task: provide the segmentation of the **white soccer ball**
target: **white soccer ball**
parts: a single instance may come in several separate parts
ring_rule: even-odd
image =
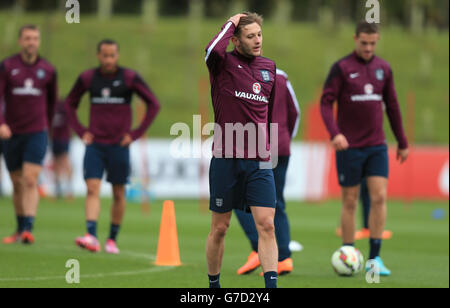
[[[351,246],[343,246],[333,254],[332,259],[332,265],[336,273],[341,276],[352,276],[358,273],[363,269],[364,263],[364,258],[359,250]]]

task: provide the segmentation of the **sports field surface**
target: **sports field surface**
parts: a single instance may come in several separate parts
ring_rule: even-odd
[[[208,211],[202,211],[198,201],[175,201],[176,215],[182,267],[158,267],[154,265],[157,248],[163,201],[153,201],[149,216],[142,215],[140,204],[129,204],[118,242],[122,252],[119,256],[108,255],[103,252],[95,254],[80,250],[73,242],[76,237],[84,234],[84,199],[77,199],[71,202],[42,200],[35,228],[36,243],[32,246],[17,244],[9,246],[0,245],[0,287],[130,287],[195,288],[208,286],[205,256],[205,241],[209,231],[210,217]],[[279,288],[342,287],[370,288],[377,287],[449,287],[449,235],[448,202],[415,202],[411,204],[390,201],[388,226],[394,233],[393,240],[383,242],[382,255],[386,264],[394,272],[391,278],[381,278],[381,283],[377,285],[367,283],[363,274],[350,278],[340,278],[332,270],[330,260],[332,254],[340,245],[340,239],[335,235],[340,209],[339,201],[331,201],[318,204],[289,202],[288,207],[292,231],[292,239],[302,243],[304,251],[293,254],[294,272],[279,279]],[[234,217],[226,241],[226,248],[221,276],[222,287],[241,288],[258,288],[264,286],[264,281],[259,275],[259,270],[247,276],[236,276],[235,271],[245,262],[250,251],[250,247],[237,221]],[[16,228],[11,200],[3,197],[0,201],[0,236],[8,235]],[[68,259],[76,259],[80,262],[81,284],[67,284],[65,278],[68,270],[65,266]],[[105,198],[102,202],[103,209],[99,225],[99,237],[103,244],[108,234],[110,201]],[[356,242],[365,256],[368,252],[368,240]],[[432,214],[435,209],[443,209],[445,216],[439,220],[434,219]]]

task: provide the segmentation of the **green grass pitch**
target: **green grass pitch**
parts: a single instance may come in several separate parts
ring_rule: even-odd
[[[209,231],[210,217],[208,212],[201,212],[198,201],[175,201],[182,267],[156,267],[154,263],[157,248],[162,202],[157,201],[152,204],[149,217],[142,215],[140,205],[129,204],[119,239],[119,246],[123,252],[118,256],[111,256],[104,253],[94,254],[81,250],[74,245],[74,238],[84,234],[84,199],[77,199],[73,202],[42,200],[35,228],[36,243],[32,246],[14,245],[0,245],[0,287],[139,287],[188,288],[207,287],[205,252],[205,241]],[[399,202],[389,202],[388,228],[394,231],[394,238],[383,243],[382,257],[393,272],[392,278],[381,278],[381,283],[377,285],[366,283],[364,274],[349,278],[340,278],[332,270],[330,260],[332,253],[339,247],[340,241],[334,234],[341,208],[337,201],[330,201],[320,204],[314,204],[290,202],[288,206],[292,232],[292,239],[300,242],[306,247],[304,251],[293,254],[295,268],[293,274],[279,278],[279,286],[283,288],[336,287],[376,288],[381,287],[449,287],[449,235],[448,202],[415,202],[409,206]],[[250,247],[237,221],[234,217],[226,241],[226,248],[221,276],[222,287],[243,288],[258,288],[264,286],[264,282],[257,271],[247,276],[239,277],[234,273],[246,260]],[[15,227],[15,220],[10,199],[0,199],[0,236],[9,235]],[[65,266],[68,259],[76,259],[80,262],[81,284],[67,284],[65,280],[67,270]],[[109,229],[110,200],[104,199],[102,203],[103,208],[99,226],[99,236],[103,245]],[[435,208],[445,209],[446,217],[441,220],[433,220],[432,213]],[[368,252],[368,241],[359,241],[357,245],[366,256]]]

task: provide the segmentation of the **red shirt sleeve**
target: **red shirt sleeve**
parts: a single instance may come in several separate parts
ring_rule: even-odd
[[[142,78],[137,74],[136,74],[132,82],[131,89],[145,102],[147,109],[145,116],[142,122],[139,127],[134,130],[130,133],[133,140],[136,140],[143,136],[152,123],[159,112],[160,108],[160,105],[156,97]]]
[[[234,34],[235,30],[235,26],[233,22],[229,21],[222,27],[221,32],[216,35],[206,48],[206,54],[205,61],[211,73],[214,74],[217,72],[225,58],[228,45],[231,38]]]
[[[0,62],[0,103],[2,103],[5,92],[6,84],[6,70],[4,62]],[[4,124],[5,122],[5,120],[2,112],[3,106],[0,106],[0,125]]]
[[[82,138],[85,133],[89,130],[81,124],[78,118],[77,114],[77,110],[80,103],[82,97],[87,90],[87,86],[83,80],[83,74],[77,80],[74,86],[65,101],[65,105],[68,119],[70,125],[75,132]]]
[[[399,149],[404,149],[408,148],[408,144],[407,139],[405,135],[402,123],[402,118],[398,100],[395,88],[393,74],[391,69],[388,75],[383,95],[386,107],[387,114],[391,127],[398,142]]]
[[[321,100],[321,114],[325,125],[332,139],[337,135],[341,133],[334,117],[333,110],[333,103],[338,100],[343,84],[344,80],[343,79],[342,72],[339,66],[339,63],[336,63],[332,68],[326,81]]]

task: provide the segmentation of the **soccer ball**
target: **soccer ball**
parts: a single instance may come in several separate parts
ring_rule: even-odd
[[[341,276],[352,276],[358,273],[362,270],[364,263],[364,258],[359,250],[351,246],[343,246],[333,254],[332,259],[332,265],[336,273]]]

